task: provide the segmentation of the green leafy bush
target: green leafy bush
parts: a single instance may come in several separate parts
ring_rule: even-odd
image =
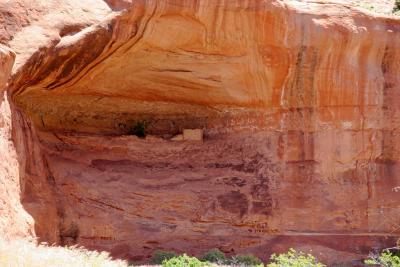
[[[141,138],[143,138],[146,136],[147,132],[146,132],[147,130],[148,122],[144,121],[137,121],[129,130],[128,134],[137,136]]]
[[[211,264],[207,262],[203,262],[198,259],[194,257],[186,256],[188,255],[184,254],[170,259],[167,259],[162,262],[162,266],[165,267],[202,267],[211,266]]]
[[[245,254],[247,255],[238,255],[233,257],[230,262],[233,266],[254,267],[263,267],[264,265],[262,261],[258,258],[253,255],[249,254]]]
[[[178,256],[175,252],[159,250],[156,250],[153,255],[151,260],[153,264],[157,264],[159,265],[163,263],[163,261],[168,260],[170,259]]]
[[[365,260],[365,264],[368,265],[378,265],[384,267],[399,267],[400,265],[400,256],[398,255],[396,255],[388,251],[385,251],[380,254],[381,255],[377,255],[371,254],[369,258],[370,259]]]
[[[318,262],[316,258],[310,254],[306,254],[302,252],[298,252],[295,250],[291,248],[287,253],[277,255],[273,254],[271,257],[272,262],[266,266],[269,267],[322,267],[327,266],[323,264]]]
[[[205,261],[214,263],[223,264],[227,262],[227,259],[224,253],[219,250],[220,249],[214,248],[205,253],[201,258],[202,261]]]
[[[393,10],[393,13],[396,13],[400,11],[400,0],[396,0],[395,3]]]

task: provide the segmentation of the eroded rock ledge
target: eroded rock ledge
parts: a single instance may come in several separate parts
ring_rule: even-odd
[[[348,260],[355,259],[373,247],[389,244],[399,235],[399,194],[392,189],[399,185],[399,156],[400,20],[367,13],[355,8],[332,3],[248,0],[225,1],[145,0],[121,5],[115,1],[110,2],[115,9],[130,7],[118,13],[105,7],[90,11],[91,17],[82,16],[75,24],[71,19],[62,21],[49,36],[42,38],[37,51],[25,52],[23,43],[29,35],[20,33],[8,43],[17,53],[17,62],[8,91],[12,104],[14,131],[23,185],[22,203],[35,222],[35,233],[44,241],[66,244],[77,243],[88,247],[108,250],[117,255],[143,261],[156,248],[201,252],[215,246],[227,252],[253,252],[264,258],[269,254],[293,246],[313,249],[322,253],[321,258],[332,261],[332,257]],[[167,139],[186,128],[202,128],[205,132],[205,142],[175,142]],[[143,139],[124,135],[136,121],[148,121],[150,137]]]

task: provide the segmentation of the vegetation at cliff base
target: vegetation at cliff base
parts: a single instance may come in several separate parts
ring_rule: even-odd
[[[112,259],[107,252],[90,251],[86,249],[78,247],[63,247],[49,246],[45,244],[37,245],[35,243],[23,240],[8,242],[0,240],[0,266],[15,267],[73,267],[77,266],[84,267],[129,267],[127,261]],[[158,266],[169,267],[213,267],[220,266],[243,267],[262,267],[266,265],[258,258],[250,254],[232,256],[230,259],[224,253],[217,249],[212,249],[204,254],[200,259],[184,254],[179,256],[176,252],[157,250],[152,257],[152,263]],[[271,262],[265,266],[269,267],[322,267],[327,266],[317,261],[314,256],[290,249],[287,253],[271,256]],[[372,257],[365,263],[387,267],[400,266],[400,258],[388,252],[385,252],[378,256]]]
[[[370,256],[365,262],[366,265],[380,266],[385,267],[400,267],[400,255],[396,255],[396,254],[389,251],[385,251],[378,255],[372,254]]]
[[[260,267],[264,266],[263,262],[258,258],[250,254],[245,254],[247,255],[239,255],[232,257],[231,262],[230,260],[231,265],[236,266],[246,266],[251,267],[255,266],[256,267]]]
[[[320,267],[324,267],[327,266],[323,264],[318,262],[316,258],[312,255],[310,254],[306,254],[302,252],[298,252],[294,249],[290,249],[287,253],[279,254],[280,255],[273,254],[271,257],[272,262],[266,266],[269,267]]]
[[[210,266],[212,265],[208,262],[203,262],[196,258],[197,257],[192,257],[188,256],[185,254],[166,260],[163,261],[162,264],[163,267],[205,267]]]
[[[190,257],[185,254],[167,259],[162,262],[162,267],[195,267],[218,266],[245,267],[265,267],[264,263],[258,258],[250,254],[236,255],[229,258],[221,251],[217,249],[212,249],[204,254],[200,259],[200,260],[195,257]],[[325,267],[326,265],[319,262],[313,255],[295,251],[294,249],[291,249],[285,253],[279,254],[278,255],[274,254],[271,257],[271,262],[266,265],[268,267]],[[163,255],[168,253],[166,252],[161,253],[158,250],[157,254]]]
[[[178,254],[174,252],[161,250],[156,250],[153,255],[151,259],[151,262],[154,264],[161,264],[166,260],[168,260],[178,256]]]
[[[205,253],[201,258],[202,261],[206,261],[219,264],[223,264],[227,263],[228,260],[223,252],[216,248],[214,248]]]
[[[190,257],[185,254],[167,259],[161,262],[163,267],[180,267],[187,266],[194,267],[217,266],[247,267],[263,267],[264,265],[262,261],[258,258],[253,255],[249,254],[243,255],[236,255],[229,258],[221,251],[215,248],[208,251],[199,259],[195,257]],[[159,263],[159,259],[164,256],[168,256],[172,255],[171,252],[165,251],[156,251],[153,256]]]

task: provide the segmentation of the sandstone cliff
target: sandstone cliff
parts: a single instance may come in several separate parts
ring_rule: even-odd
[[[16,151],[11,136],[11,113],[6,95],[4,89],[8,80],[15,57],[14,53],[4,46],[0,45],[0,133],[0,219],[0,232],[2,237],[6,239],[20,237],[25,237],[33,234],[33,221],[23,208],[21,204],[20,193],[21,184],[19,178],[19,171]]]
[[[12,78],[7,90],[11,104],[14,143],[20,172],[12,176],[20,178],[22,205],[34,221],[34,234],[44,241],[81,245],[110,251],[117,256],[143,260],[157,247],[198,253],[216,246],[227,252],[252,252],[264,258],[271,252],[278,252],[289,247],[314,248],[321,258],[355,259],[370,249],[392,243],[400,234],[399,193],[393,189],[400,184],[399,100],[400,78],[400,20],[363,11],[350,5],[315,2],[243,0],[169,0],[109,1],[110,7],[101,1],[77,1],[73,4],[49,0],[55,9],[37,11],[38,19],[19,17],[28,24],[8,29],[9,37],[3,39],[17,54]],[[185,128],[202,128],[205,132],[205,142],[170,141]],[[126,135],[137,121],[147,121],[149,136],[145,139]]]

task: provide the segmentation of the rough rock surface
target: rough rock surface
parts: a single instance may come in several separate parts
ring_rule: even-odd
[[[4,91],[16,55],[6,47],[0,44],[0,182],[0,229],[1,237],[6,239],[10,238],[31,236],[34,232],[32,219],[25,211],[21,204],[20,195],[21,186],[20,185],[18,164],[16,151],[11,136],[11,113],[6,93]]]
[[[46,236],[58,236],[59,229],[58,225],[52,228],[41,224],[34,215],[35,222],[29,213],[33,214],[38,213],[43,215],[43,220],[50,222],[58,221],[58,215],[52,211],[56,211],[55,201],[51,194],[53,188],[49,185],[45,175],[47,166],[43,165],[42,154],[35,132],[29,121],[9,100],[10,91],[3,93],[15,58],[13,72],[16,73],[22,65],[28,77],[30,71],[35,69],[41,62],[31,56],[46,52],[63,36],[75,33],[105,19],[112,13],[107,4],[102,1],[90,0],[80,1],[76,0],[68,1],[58,0],[42,1],[20,0],[1,0],[0,5],[0,42],[12,48],[13,52],[5,46],[0,44],[0,178],[0,235],[5,238],[26,237],[34,237],[39,233],[46,231],[46,234],[39,234],[42,241],[58,242],[56,238],[52,240]],[[31,207],[36,212],[31,212],[29,202],[32,197],[36,201]],[[25,205],[22,209],[21,201]]]
[[[399,193],[393,189],[400,184],[399,100],[400,78],[400,20],[364,12],[349,5],[326,2],[240,0],[220,1],[159,0],[107,1],[114,10],[129,8],[121,13],[112,12],[102,1],[76,1],[74,5],[55,0],[57,8],[17,30],[6,42],[17,53],[16,64],[8,92],[10,96],[14,138],[18,156],[24,209],[34,218],[36,235],[43,241],[74,244],[111,251],[116,256],[144,261],[154,249],[160,248],[197,253],[216,246],[227,252],[252,252],[264,258],[271,252],[281,252],[289,247],[312,248],[319,258],[332,262],[339,258],[345,261],[359,258],[372,248],[390,244],[400,235],[399,224],[400,218]],[[189,128],[204,128],[204,142],[171,141],[170,138]],[[126,135],[137,123],[147,122],[149,135],[144,139]]]

